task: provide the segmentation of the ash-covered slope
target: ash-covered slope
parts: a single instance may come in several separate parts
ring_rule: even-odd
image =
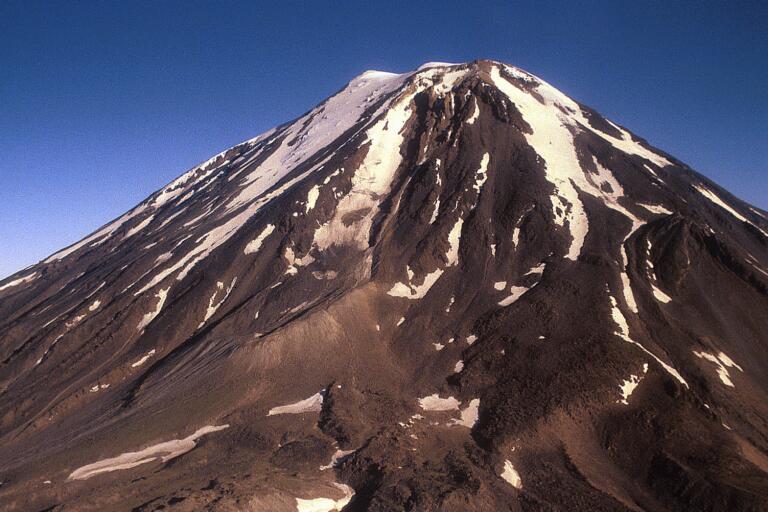
[[[0,282],[0,500],[2,510],[477,510],[595,510],[767,510],[768,502],[768,216],[627,131],[522,70],[492,61],[455,65],[434,63],[406,75],[367,71],[305,116],[214,156],[84,240]]]

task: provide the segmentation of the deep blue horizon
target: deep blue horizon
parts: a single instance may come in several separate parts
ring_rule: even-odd
[[[5,38],[0,50],[0,176],[6,193],[0,207],[0,279],[78,240],[130,208],[186,170],[226,148],[300,115],[367,69],[404,72],[430,61],[464,62],[482,58],[504,61],[527,70],[688,164],[749,203],[768,210],[768,108],[766,52],[768,48],[768,2],[489,2],[481,6],[460,2],[387,2],[376,5],[353,2],[282,2],[279,7],[239,1],[219,2],[23,2],[0,2],[0,27]]]

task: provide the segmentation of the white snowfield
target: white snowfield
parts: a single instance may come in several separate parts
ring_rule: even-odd
[[[310,412],[321,412],[325,392],[323,390],[307,398],[291,404],[275,407],[270,409],[267,415],[268,416],[283,414],[300,414]]]
[[[142,294],[174,275],[178,281],[184,279],[195,266],[237,233],[243,225],[273,199],[326,166],[329,156],[322,158],[321,151],[337,139],[342,146],[363,133],[366,155],[357,169],[337,169],[332,176],[340,172],[351,173],[352,189],[341,197],[331,220],[315,229],[313,247],[322,251],[333,245],[350,245],[366,250],[372,221],[402,161],[400,152],[405,127],[413,114],[413,98],[427,88],[439,95],[449,94],[453,87],[473,71],[464,64],[429,63],[418,70],[403,74],[369,71],[353,79],[344,89],[289,125],[272,130],[238,145],[243,151],[232,164],[238,167],[226,179],[239,181],[240,191],[225,204],[206,212],[207,217],[218,222],[217,226],[197,236],[194,245],[167,265],[156,270],[136,294]],[[545,82],[521,70],[498,63],[492,63],[491,79],[518,107],[535,133],[526,136],[545,164],[547,179],[558,188],[552,199],[553,211],[558,222],[573,238],[566,257],[576,260],[588,230],[588,222],[575,187],[604,200],[608,206],[619,209],[615,201],[621,194],[605,192],[599,185],[607,182],[615,192],[621,189],[608,171],[598,167],[600,183],[590,181],[576,159],[572,131],[589,130],[624,152],[640,156],[656,166],[669,165],[667,160],[633,140],[626,131],[615,125],[621,137],[613,137],[591,127],[577,104]],[[224,158],[229,148],[179,177],[143,203],[76,244],[47,258],[46,263],[62,258],[84,247],[101,244],[127,223],[134,224],[126,236],[139,236],[151,228],[155,210],[165,205],[179,205],[217,179],[230,162]],[[442,268],[428,273],[423,285],[397,284],[390,295],[420,299],[442,275]],[[458,264],[458,247],[463,219],[459,219],[450,234],[449,267]],[[486,180],[490,155],[486,153],[480,163],[474,187],[479,195]],[[256,252],[275,227],[271,225],[244,248],[247,255]],[[305,215],[313,209],[322,189],[316,184],[309,190],[304,208]],[[501,74],[501,69],[533,86],[541,101]],[[475,97],[469,123],[474,123],[481,111],[481,106]],[[352,223],[343,222],[349,212],[368,212]],[[286,179],[289,174],[312,159],[312,164],[299,175]],[[256,167],[249,166],[268,149],[271,153]],[[431,222],[436,222],[440,205],[437,199]],[[144,215],[143,220],[136,224],[132,219]],[[440,164],[436,161],[438,188]],[[347,133],[358,124],[358,133]],[[343,133],[349,134],[344,141],[338,140]],[[0,290],[13,286],[15,282],[4,285]],[[555,210],[559,207],[565,212],[561,215]]]
[[[624,193],[611,172],[594,160],[598,173],[597,182],[581,167],[576,154],[573,131],[590,131],[623,152],[641,157],[660,167],[672,164],[665,158],[647,149],[633,139],[629,133],[612,123],[613,127],[620,131],[621,139],[592,128],[578,104],[544,81],[519,69],[497,63],[491,71],[492,82],[514,103],[533,130],[533,134],[526,134],[527,141],[544,161],[546,177],[555,187],[555,194],[552,198],[553,215],[560,226],[567,227],[572,237],[572,241],[566,257],[575,260],[580,253],[588,230],[588,220],[576,188],[602,199],[605,205],[633,218],[617,201]],[[535,87],[543,102],[501,74],[501,70]],[[612,192],[606,192],[601,183],[608,183]],[[562,208],[563,214],[557,213],[557,208]]]
[[[99,474],[114,471],[128,469],[159,459],[164,462],[174,459],[190,451],[196,447],[196,441],[204,435],[225,429],[230,426],[226,424],[218,426],[204,426],[188,437],[164,442],[148,447],[136,452],[127,452],[112,458],[106,459],[78,468],[69,475],[68,480],[84,480]]]

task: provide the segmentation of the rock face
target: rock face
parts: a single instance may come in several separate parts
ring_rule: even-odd
[[[39,510],[510,511],[765,511],[768,505],[768,217],[681,163],[519,68],[481,60],[468,64],[430,64],[406,75],[368,71],[302,117],[216,155],[82,241],[0,282],[0,506],[5,511]]]

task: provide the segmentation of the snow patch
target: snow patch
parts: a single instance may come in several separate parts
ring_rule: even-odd
[[[321,412],[325,391],[321,391],[309,397],[291,404],[275,407],[269,410],[267,416],[283,414],[300,414],[310,412]]]
[[[512,464],[509,460],[505,460],[503,470],[500,476],[511,485],[517,489],[522,489],[522,482],[519,474]]]
[[[419,405],[423,410],[430,411],[439,411],[458,410],[460,403],[457,399],[451,396],[444,398],[440,398],[438,394],[432,394],[418,399]]]

